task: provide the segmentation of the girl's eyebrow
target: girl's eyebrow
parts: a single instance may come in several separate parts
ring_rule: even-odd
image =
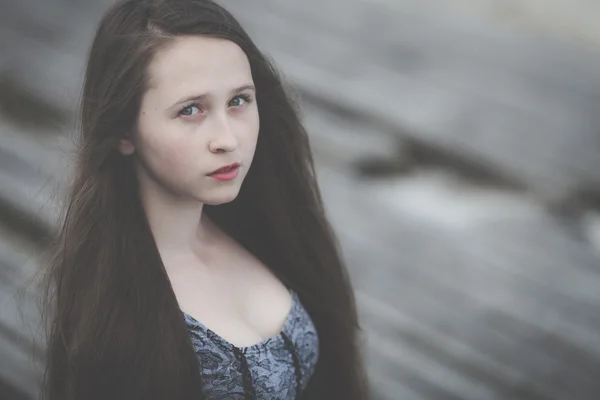
[[[191,101],[198,101],[204,99],[210,95],[208,93],[204,93],[204,94],[188,96],[177,101],[174,105],[176,105],[184,103]],[[231,96],[232,95],[241,92],[245,90],[251,90],[256,91],[255,86],[252,84],[245,84],[230,91]]]

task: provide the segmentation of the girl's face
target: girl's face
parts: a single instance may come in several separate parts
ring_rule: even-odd
[[[248,59],[239,46],[227,40],[196,36],[179,37],[158,53],[149,66],[150,87],[142,99],[136,132],[132,135],[131,140],[122,140],[118,146],[122,154],[136,154],[136,167],[143,195],[153,193],[175,199],[187,199],[205,204],[216,205],[234,200],[251,165],[255,150],[259,131],[259,119],[254,86]],[[227,174],[211,175],[213,171],[232,164],[239,164],[238,169]]]

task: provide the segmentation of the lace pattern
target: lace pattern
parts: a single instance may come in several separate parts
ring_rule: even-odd
[[[244,399],[295,400],[307,384],[314,371],[318,358],[318,337],[313,322],[301,303],[297,294],[292,291],[292,306],[280,334],[254,345],[246,347],[236,347],[184,312],[184,315],[195,351],[201,361],[201,369],[204,385],[204,391],[208,400],[240,400]]]

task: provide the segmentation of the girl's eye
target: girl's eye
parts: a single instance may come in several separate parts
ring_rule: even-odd
[[[179,113],[179,115],[186,116],[192,116],[201,112],[201,108],[199,105],[195,104],[190,104],[182,109]]]
[[[239,107],[247,103],[251,103],[251,99],[249,95],[243,94],[244,95],[239,95],[235,97],[230,101],[230,105],[234,107]]]

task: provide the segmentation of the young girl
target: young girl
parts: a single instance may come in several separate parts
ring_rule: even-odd
[[[47,400],[224,399],[366,399],[366,387],[358,343],[358,326],[353,293],[330,227],[326,219],[316,180],[307,136],[275,70],[228,11],[208,0],[125,0],[114,5],[102,19],[90,52],[82,98],[79,154],[64,218],[46,277],[46,317],[49,322],[47,365],[42,393]]]

